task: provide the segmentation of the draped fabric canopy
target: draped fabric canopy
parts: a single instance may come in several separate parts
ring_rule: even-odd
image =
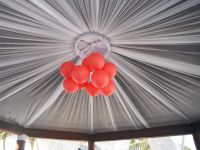
[[[200,0],[0,0],[0,120],[19,125],[28,128],[32,128],[67,131],[91,133],[131,129],[135,130],[139,129],[178,124],[186,124],[200,120],[200,4]],[[72,61],[78,64],[81,60],[74,50],[74,42],[80,34],[94,32],[109,38],[111,49],[107,59],[117,65],[118,73],[114,81],[116,85],[116,91],[112,96],[106,97],[101,95],[93,98],[89,96],[85,91],[81,90],[73,94],[69,94],[63,91],[63,79],[59,74],[59,67],[65,61]]]

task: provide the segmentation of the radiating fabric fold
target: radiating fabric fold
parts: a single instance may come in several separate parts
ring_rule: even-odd
[[[70,0],[0,0],[0,120],[5,121],[29,128],[33,128],[90,133],[125,130],[128,129],[136,130],[146,128],[179,124],[186,124],[200,120],[200,100],[199,102],[200,93],[200,0],[140,0]],[[107,38],[110,43],[111,50],[106,58],[117,66],[118,72],[114,81],[116,85],[116,91],[112,96],[106,97],[102,95],[95,97],[91,97],[83,90],[73,94],[66,93],[63,89],[62,83],[63,79],[59,74],[59,68],[62,63],[66,61],[72,61],[78,65],[82,60],[75,51],[75,41],[81,35],[90,32],[100,34]]]

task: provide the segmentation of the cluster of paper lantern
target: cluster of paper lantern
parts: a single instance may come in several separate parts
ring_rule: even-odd
[[[69,93],[73,93],[77,91],[78,90],[85,89],[89,95],[94,96],[98,96],[96,95],[102,94],[106,96],[109,96],[113,94],[115,90],[115,85],[113,81],[113,79],[117,72],[116,67],[113,63],[105,61],[104,56],[97,52],[94,52],[90,54],[90,55],[83,59],[82,64],[80,65],[74,66],[76,65],[72,62],[65,62],[61,65],[60,69],[60,73],[65,79],[63,84],[65,91]]]

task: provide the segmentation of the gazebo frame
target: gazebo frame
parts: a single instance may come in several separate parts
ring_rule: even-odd
[[[56,139],[77,140],[81,140],[88,141],[88,150],[94,150],[94,142],[99,141],[119,140],[126,139],[135,138],[150,137],[171,136],[179,135],[192,134],[197,150],[200,150],[200,121],[195,123],[169,126],[152,128],[136,130],[130,130],[111,132],[97,133],[93,134],[81,133],[73,132],[57,131],[53,130],[35,129],[26,128],[15,125],[2,121],[0,121],[0,129],[20,135],[21,134],[25,134],[30,137],[49,138]]]

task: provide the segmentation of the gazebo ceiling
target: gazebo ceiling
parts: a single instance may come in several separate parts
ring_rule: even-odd
[[[12,0],[0,0],[0,120],[28,128],[81,132],[86,133],[107,132],[131,129],[136,130],[140,129],[196,122],[200,120],[200,33],[200,0],[194,0],[106,0]],[[116,91],[113,96],[107,97],[103,96],[91,97],[84,91],[80,91],[74,94],[68,94],[63,91],[63,79],[59,74],[59,67],[65,61],[71,61],[78,63],[81,59],[76,53],[74,49],[76,38],[81,34],[90,32],[99,34],[109,39],[110,49],[107,60],[113,62],[118,67],[118,73],[114,81],[116,85]]]

